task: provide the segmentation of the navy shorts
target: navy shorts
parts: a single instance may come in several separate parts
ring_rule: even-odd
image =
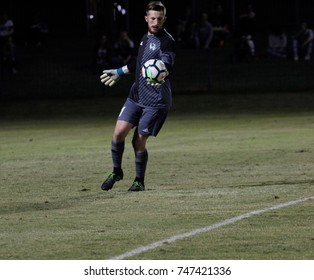
[[[165,121],[168,113],[168,111],[166,108],[144,107],[136,103],[132,99],[128,98],[125,103],[119,114],[118,119],[119,120],[125,121],[132,124],[133,126],[138,128],[139,134],[146,136],[157,136]]]

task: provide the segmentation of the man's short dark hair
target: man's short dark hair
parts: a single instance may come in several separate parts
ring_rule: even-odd
[[[166,16],[166,8],[162,2],[160,1],[152,1],[150,2],[149,2],[146,8],[146,13],[151,10],[156,11],[162,11]]]

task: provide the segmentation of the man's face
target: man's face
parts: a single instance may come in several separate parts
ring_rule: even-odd
[[[147,15],[145,16],[145,20],[148,24],[148,32],[151,34],[156,34],[161,30],[166,19],[166,17],[162,11],[154,11],[150,10],[152,11],[148,11]]]

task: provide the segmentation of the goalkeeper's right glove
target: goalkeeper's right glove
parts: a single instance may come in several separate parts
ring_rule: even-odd
[[[101,82],[107,86],[111,86],[110,87],[116,84],[120,79],[122,75],[129,73],[127,66],[123,66],[122,68],[116,69],[104,70],[102,75],[100,76]]]
[[[120,76],[117,71],[116,69],[112,69],[108,70],[104,70],[102,75],[100,76],[101,82],[107,86],[112,86],[118,82],[120,78]]]

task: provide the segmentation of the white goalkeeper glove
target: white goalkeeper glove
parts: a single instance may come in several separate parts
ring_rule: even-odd
[[[155,88],[159,88],[165,81],[163,80],[159,82],[156,82],[148,78],[146,80],[148,85],[149,85]]]
[[[114,85],[119,81],[122,75],[129,73],[127,66],[123,66],[122,68],[116,69],[104,70],[102,75],[100,77],[101,82],[105,85],[108,86],[112,87]]]
[[[164,79],[159,82],[157,82],[149,78],[146,78],[146,80],[147,84],[155,88],[159,88],[165,81],[165,79]],[[166,74],[165,78],[166,77],[170,74],[169,73],[167,70]]]

